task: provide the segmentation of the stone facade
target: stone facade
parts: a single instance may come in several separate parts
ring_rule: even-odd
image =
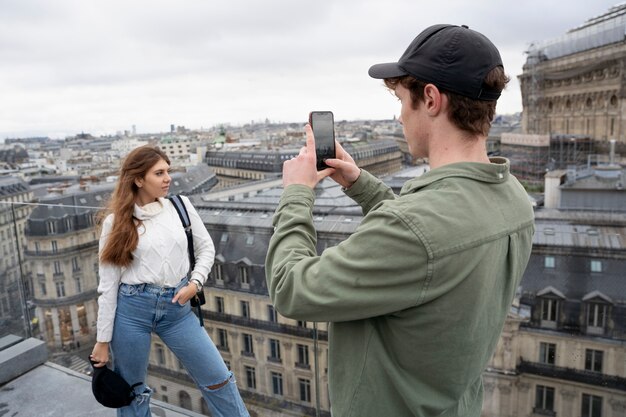
[[[523,72],[519,77],[524,111],[522,124],[524,133],[543,134],[584,135],[602,142],[616,137],[620,143],[626,141],[626,44],[623,36],[626,19],[626,4],[612,8],[607,14],[590,20],[580,27],[573,29],[560,38],[531,45]],[[621,31],[622,36],[612,36],[613,31]]]
[[[27,219],[34,206],[27,204],[33,201],[33,194],[29,186],[21,179],[7,176],[0,178],[0,321],[2,329],[0,335],[4,335],[12,332],[26,336],[29,331],[30,311],[24,310],[24,300],[30,296],[31,289],[26,278],[28,271],[23,258],[19,256],[25,247],[24,227]]]

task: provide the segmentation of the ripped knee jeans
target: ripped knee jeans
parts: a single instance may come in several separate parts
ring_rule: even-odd
[[[157,334],[161,340],[174,354],[195,382],[208,406],[212,416],[236,417],[249,415],[237,388],[234,376],[228,369],[215,345],[192,311],[189,303],[182,305],[171,302],[175,293],[187,283],[185,279],[175,288],[159,287],[147,284],[132,285],[122,284],[118,291],[118,301],[111,344],[113,363],[116,371],[131,385],[140,382],[144,383],[135,388],[136,400],[129,406],[118,409],[118,417],[150,417],[149,402],[152,391],[146,383],[152,333]],[[167,367],[167,361],[173,361],[161,345],[157,349],[155,361]]]

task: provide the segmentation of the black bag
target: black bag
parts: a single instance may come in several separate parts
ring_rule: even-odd
[[[195,256],[193,242],[193,238],[190,220],[186,207],[179,194],[168,197],[168,198],[172,203],[177,212],[185,231],[188,243],[188,250],[190,265],[190,272],[192,271],[195,265]],[[192,307],[197,307],[198,315],[200,321],[200,325],[203,326],[203,318],[202,311],[200,306],[205,304],[206,301],[203,289],[200,289],[190,301]]]
[[[118,374],[110,369],[106,365],[103,367],[93,367],[96,362],[90,361],[93,368],[92,385],[92,391],[95,398],[102,405],[109,408],[120,408],[130,405],[136,396],[134,391],[134,387],[141,385],[142,382],[136,383],[131,386]]]

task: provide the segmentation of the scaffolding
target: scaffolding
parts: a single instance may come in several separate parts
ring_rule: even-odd
[[[580,26],[570,30],[565,34],[557,38],[545,41],[533,43],[530,47],[528,52],[529,58],[542,60],[547,59],[552,59],[595,48],[623,41],[626,33],[626,3],[622,3],[611,8],[608,12],[588,20]]]

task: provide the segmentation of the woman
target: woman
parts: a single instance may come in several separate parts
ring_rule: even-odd
[[[249,416],[236,386],[233,374],[226,367],[217,349],[192,311],[189,301],[203,284],[212,266],[214,258],[214,245],[202,221],[188,199],[183,198],[190,218],[193,234],[196,263],[190,274],[186,235],[179,217],[172,203],[166,198],[171,180],[169,173],[170,160],[158,147],[142,146],[132,151],[122,163],[118,182],[109,203],[100,238],[99,291],[99,309],[97,325],[97,341],[90,356],[96,367],[104,367],[109,359],[109,344],[115,370],[130,384],[144,382],[135,388],[136,398],[129,406],[118,409],[118,416],[150,416],[149,401],[152,390],[145,384],[152,331],[175,353],[198,386],[213,416]]]

